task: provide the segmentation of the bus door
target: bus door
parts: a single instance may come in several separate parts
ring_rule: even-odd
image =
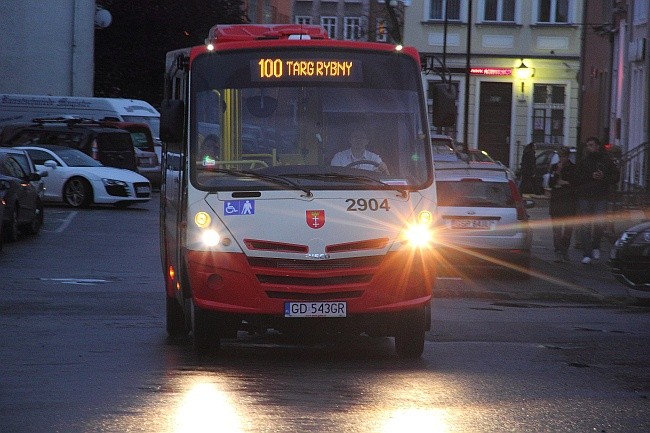
[[[161,181],[161,249],[162,261],[166,278],[168,295],[177,295],[178,288],[176,282],[181,271],[181,264],[183,260],[183,251],[182,244],[184,237],[184,229],[186,222],[186,212],[182,212],[186,201],[187,181],[187,144],[184,138],[184,120],[187,107],[184,101],[187,93],[186,88],[186,78],[182,71],[178,71],[175,75],[167,78],[170,85],[167,95],[171,98],[163,102],[163,109],[167,117],[174,120],[168,122],[168,129],[161,131],[161,138],[163,142],[162,157],[163,177]]]

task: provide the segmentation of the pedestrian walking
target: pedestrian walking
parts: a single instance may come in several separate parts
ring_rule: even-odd
[[[556,257],[556,262],[570,262],[568,252],[571,241],[573,230],[573,223],[572,219],[575,215],[576,209],[575,187],[576,165],[569,159],[570,153],[568,148],[563,147],[558,150],[559,160],[552,164],[549,171],[549,187],[551,191],[549,207],[549,212],[552,221],[553,239],[554,249]]]
[[[535,180],[536,170],[535,143],[532,142],[525,146],[522,154],[522,158],[520,166],[520,192],[523,194],[537,194],[536,179]]]
[[[594,260],[600,259],[600,246],[606,222],[607,205],[611,187],[619,180],[619,170],[596,137],[589,137],[586,142],[584,149],[584,154],[576,166],[576,193],[578,200],[578,214],[582,220],[578,232],[579,238],[583,251],[582,264],[590,264]]]

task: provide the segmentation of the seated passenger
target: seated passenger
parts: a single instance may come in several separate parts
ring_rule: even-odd
[[[351,148],[336,153],[332,159],[331,166],[338,166],[351,167],[373,171],[381,171],[387,175],[389,174],[387,166],[378,155],[366,149],[366,146],[369,140],[364,130],[358,129],[354,129],[350,135],[348,141]]]

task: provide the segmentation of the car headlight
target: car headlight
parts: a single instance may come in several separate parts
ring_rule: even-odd
[[[621,236],[616,240],[615,244],[615,247],[619,247],[619,248],[627,244],[636,234],[636,232],[625,232],[621,234]]]
[[[641,244],[649,244],[650,242],[650,230],[644,230],[644,231],[637,233],[632,239],[631,243],[634,244],[640,245]]]
[[[125,187],[127,186],[127,183],[123,181],[119,180],[104,178],[102,180],[105,186],[115,186],[117,185]]]
[[[628,231],[624,232],[617,240],[615,243],[615,247],[619,248],[629,244],[641,245],[644,244],[650,244],[650,230],[645,230],[640,232]]]

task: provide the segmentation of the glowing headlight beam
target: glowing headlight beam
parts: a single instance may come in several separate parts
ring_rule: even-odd
[[[211,247],[218,245],[221,239],[221,238],[219,234],[216,230],[204,230],[201,235],[202,241],[206,246]]]
[[[415,224],[407,228],[405,232],[405,236],[408,242],[412,245],[416,247],[424,247],[430,245],[433,239],[432,233],[428,225],[419,224]]]

